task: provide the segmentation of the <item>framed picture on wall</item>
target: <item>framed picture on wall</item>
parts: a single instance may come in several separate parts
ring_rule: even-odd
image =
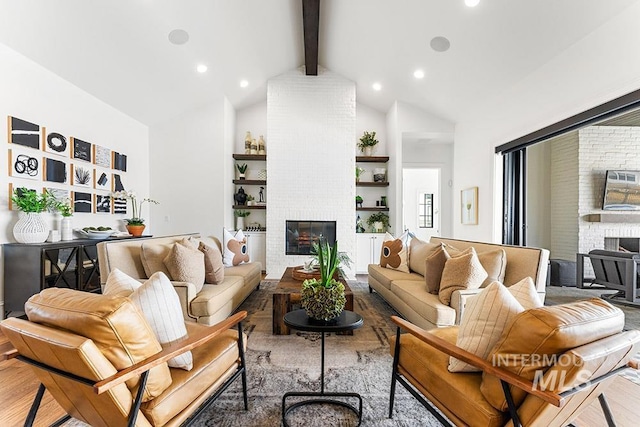
[[[71,138],[72,144],[71,158],[75,159],[80,160],[88,162],[92,162],[92,144],[88,142],[73,137]]]
[[[39,125],[14,117],[8,115],[8,141],[9,143],[38,150],[40,149],[41,129]]]
[[[60,133],[54,132],[47,133],[43,126],[43,133],[47,135],[44,139],[44,151],[48,153],[55,154],[63,156],[68,157],[70,152],[70,146],[69,142],[65,136]]]
[[[87,166],[79,165],[75,164],[71,164],[71,185],[76,186],[89,188],[93,188],[93,169]]]
[[[478,187],[473,187],[461,191],[461,220],[462,224],[469,225],[478,225]]]
[[[9,166],[9,176],[40,181],[42,173],[42,157],[32,155],[27,153],[23,153],[10,149],[8,150]]]
[[[73,202],[74,212],[79,213],[93,213],[93,205],[92,200],[93,198],[91,193],[77,192],[74,191],[72,194],[73,196]]]
[[[38,193],[38,190],[35,188],[25,186],[12,183],[9,183],[9,191],[8,204],[9,210],[18,210],[17,206],[13,203],[12,198],[15,190],[18,196],[21,196],[23,193],[28,192]]]
[[[105,168],[111,168],[111,150],[107,148],[98,145],[94,145],[93,162],[96,166],[99,166]]]
[[[111,205],[111,195],[105,195],[95,194],[95,213],[111,214],[112,210]]]

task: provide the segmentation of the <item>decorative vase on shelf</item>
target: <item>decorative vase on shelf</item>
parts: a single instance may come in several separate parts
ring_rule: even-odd
[[[72,219],[72,217],[68,216],[70,217],[63,217],[61,221],[60,229],[61,239],[62,241],[66,241],[73,240]]]
[[[146,226],[143,224],[139,224],[141,225],[128,225],[126,226],[127,230],[132,236],[137,237],[141,236]]]
[[[258,154],[261,155],[266,155],[265,141],[264,140],[263,135],[260,135],[258,142]]]
[[[252,139],[251,132],[249,131],[246,132],[245,141],[245,154],[251,154],[251,143]]]
[[[245,226],[244,221],[244,217],[242,217],[238,216],[236,220],[236,229],[239,230],[244,230]]]
[[[363,152],[365,157],[371,157],[373,153],[373,147],[371,146],[365,146]]]
[[[47,240],[49,233],[49,227],[45,221],[41,213],[29,212],[20,212],[18,221],[13,228],[14,237],[18,243],[41,243]]]

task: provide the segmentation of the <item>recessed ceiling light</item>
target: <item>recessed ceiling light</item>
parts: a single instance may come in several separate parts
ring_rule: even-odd
[[[246,80],[241,80],[240,83],[240,87],[242,88],[246,88],[249,84],[250,83]]]
[[[420,79],[424,78],[425,74],[423,70],[419,69],[417,70],[415,70],[413,74],[416,79]]]
[[[474,7],[478,5],[480,1],[481,0],[465,0],[465,4],[469,7]]]
[[[376,82],[377,83],[373,83],[372,88],[376,91],[380,91],[382,89],[382,85],[380,83]]]
[[[168,38],[171,43],[177,45],[182,45],[186,43],[189,39],[189,35],[185,30],[179,29],[174,29],[169,33]]]
[[[444,52],[450,49],[450,42],[447,38],[440,36],[436,36],[438,37],[434,37],[430,42],[430,45],[433,50],[439,52]]]
[[[199,64],[197,67],[197,71],[200,73],[204,73],[206,72],[208,68],[207,66],[203,64]]]

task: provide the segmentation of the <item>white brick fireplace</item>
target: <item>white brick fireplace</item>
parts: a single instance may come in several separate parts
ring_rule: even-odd
[[[346,252],[355,260],[355,189],[356,95],[354,83],[333,72],[320,68],[318,76],[305,76],[303,67],[286,73],[269,80],[267,91],[267,131],[269,142],[267,161],[268,179],[268,198],[266,259],[269,278],[279,278],[287,266],[302,265],[307,256],[285,256],[285,220],[313,220],[336,221],[336,232],[340,250]]]

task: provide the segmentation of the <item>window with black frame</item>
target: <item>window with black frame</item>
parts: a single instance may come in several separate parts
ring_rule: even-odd
[[[420,193],[419,197],[418,206],[418,228],[433,228],[433,193]]]

